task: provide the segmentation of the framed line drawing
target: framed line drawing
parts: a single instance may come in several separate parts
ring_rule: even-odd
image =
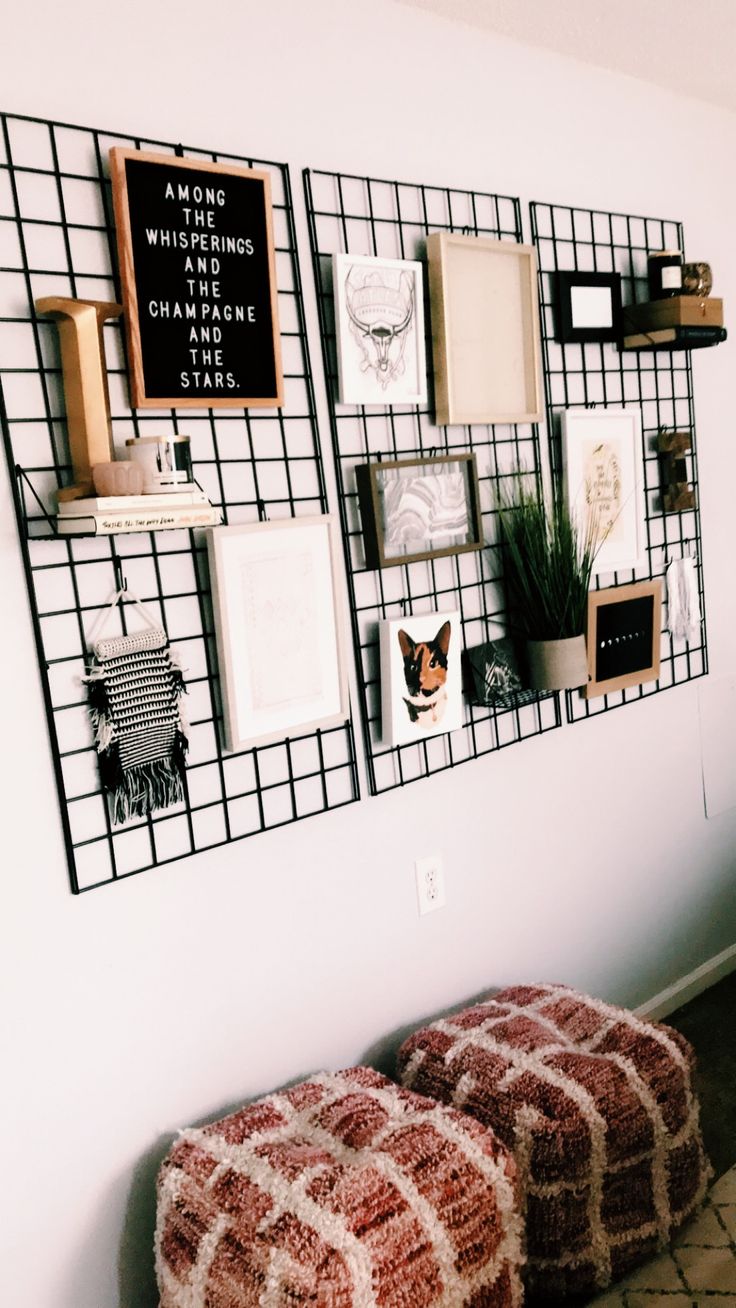
[[[459,610],[435,612],[383,620],[379,625],[381,692],[381,733],[383,743],[393,747],[411,743],[459,729],[463,725],[462,702],[461,628]]]
[[[366,560],[369,567],[380,568],[426,560],[447,555],[482,549],[483,542],[479,489],[475,456],[471,454],[376,462],[357,466],[356,473]]]
[[[336,523],[330,514],[271,522],[214,528],[207,532],[209,560],[223,706],[224,731],[227,749],[233,752],[339,724],[349,715],[344,630],[337,580],[338,538]]]
[[[427,376],[424,326],[423,266],[420,262],[343,254],[333,254],[333,275],[339,396],[340,403],[366,405],[416,404],[425,402],[427,397]]]
[[[538,422],[543,414],[541,378],[536,252],[533,246],[443,232],[430,234],[427,241],[437,424],[441,425]]]
[[[110,151],[110,167],[130,369],[131,402],[134,408],[282,407],[284,398],[270,182],[270,173],[225,164],[113,147]]]
[[[571,514],[583,525],[593,518],[597,521],[599,546],[592,570],[594,575],[635,568],[643,563],[646,557],[646,525],[643,480],[643,458],[641,416],[640,410],[632,408],[563,409],[561,421],[565,495]]]
[[[582,691],[586,699],[656,680],[659,676],[661,627],[662,580],[657,579],[589,592],[586,639],[589,681]]]
[[[562,343],[618,342],[622,335],[621,278],[620,273],[609,273],[574,271],[559,271],[556,276],[557,303],[556,308],[556,339]]]

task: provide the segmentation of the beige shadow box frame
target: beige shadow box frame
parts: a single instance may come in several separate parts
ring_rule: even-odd
[[[536,253],[534,247],[487,238],[433,232],[427,240],[437,423],[441,425],[538,422],[543,415]]]

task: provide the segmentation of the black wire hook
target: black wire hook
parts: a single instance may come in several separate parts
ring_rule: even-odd
[[[113,561],[115,581],[116,590],[124,594],[127,593],[127,580],[123,573],[122,560],[116,556]]]

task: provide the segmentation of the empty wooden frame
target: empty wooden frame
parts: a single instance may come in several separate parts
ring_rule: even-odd
[[[590,592],[588,599],[588,616],[586,637],[589,679],[583,695],[588,699],[659,679],[662,589],[661,578]]]
[[[535,248],[531,246],[449,233],[433,233],[427,239],[437,421],[439,425],[536,422],[541,419],[543,405],[540,372],[540,351]]]

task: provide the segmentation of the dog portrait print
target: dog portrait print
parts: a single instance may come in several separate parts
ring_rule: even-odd
[[[449,647],[452,629],[450,621],[445,621],[433,639],[428,641],[415,641],[403,628],[398,631],[398,640],[404,662],[404,674],[407,692],[404,698],[410,721],[424,728],[441,722],[447,703],[446,685]]]
[[[460,658],[461,628],[459,611],[434,612],[384,620],[380,625],[381,694],[381,740],[392,746],[423,741],[429,737],[454,731],[462,726],[462,696]]]

